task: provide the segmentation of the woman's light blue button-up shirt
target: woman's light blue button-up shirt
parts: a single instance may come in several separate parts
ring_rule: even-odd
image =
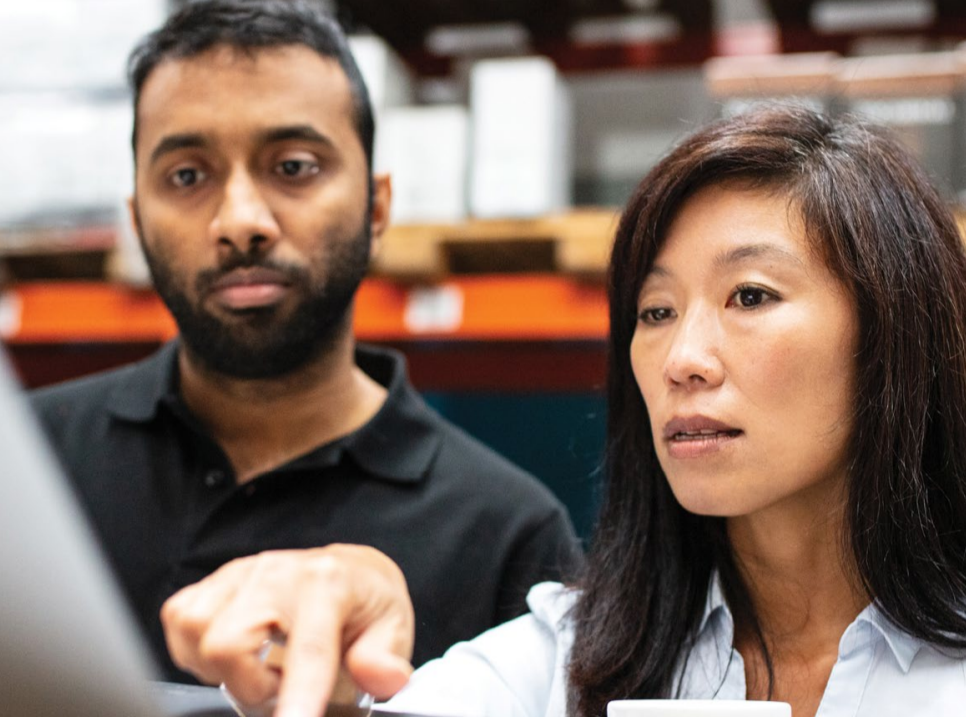
[[[388,703],[387,708],[466,717],[566,717],[567,663],[574,635],[567,614],[577,595],[554,582],[534,586],[528,597],[531,613],[451,648],[444,657],[426,664],[416,672],[407,688]],[[816,717],[966,717],[966,656],[947,653],[898,630],[870,604],[846,630],[839,643],[839,651]],[[744,663],[733,646],[733,620],[717,581],[713,581],[694,647],[679,669],[683,699],[746,699]]]

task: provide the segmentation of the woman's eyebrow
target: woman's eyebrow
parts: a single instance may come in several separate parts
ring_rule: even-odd
[[[804,264],[799,256],[778,245],[766,243],[758,243],[739,246],[717,255],[713,261],[714,268],[719,270],[732,267],[750,260],[765,259],[792,264],[804,269]]]
[[[744,262],[763,258],[794,265],[800,268],[805,268],[804,264],[799,256],[778,245],[766,243],[742,245],[716,255],[713,261],[713,268],[719,271],[739,265]],[[649,269],[642,282],[642,289],[651,279],[658,279],[673,278],[674,274],[670,269],[659,264],[655,264]]]

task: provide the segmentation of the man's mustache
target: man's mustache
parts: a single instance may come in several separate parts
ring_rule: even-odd
[[[309,272],[305,267],[281,262],[267,258],[258,252],[243,252],[235,250],[222,262],[219,267],[202,271],[196,278],[196,287],[200,295],[206,293],[214,283],[233,271],[258,268],[274,272],[283,276],[293,286],[307,286],[310,282]]]

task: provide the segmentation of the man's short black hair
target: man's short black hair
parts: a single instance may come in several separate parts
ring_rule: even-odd
[[[248,52],[263,48],[297,44],[305,45],[323,56],[336,60],[348,78],[354,106],[354,121],[371,173],[374,124],[371,102],[361,73],[351,53],[344,33],[335,20],[325,12],[319,4],[310,0],[195,0],[172,15],[163,26],[146,36],[133,50],[128,61],[128,76],[134,99],[134,123],[132,144],[136,150],[138,124],[137,111],[142,87],[150,73],[164,60],[194,57],[217,45],[222,44]]]

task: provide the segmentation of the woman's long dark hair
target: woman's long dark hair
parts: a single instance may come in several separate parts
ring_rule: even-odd
[[[648,414],[632,373],[629,356],[640,288],[682,203],[701,188],[732,181],[784,195],[801,214],[811,243],[850,291],[858,311],[859,332],[844,541],[864,590],[890,620],[909,634],[943,647],[966,648],[966,339],[966,254],[952,214],[911,155],[890,137],[853,119],[833,119],[801,108],[769,108],[710,125],[681,143],[643,179],[619,223],[610,268],[609,416],[605,467],[608,484],[581,594],[573,612],[576,633],[570,662],[571,717],[599,717],[612,699],[675,697],[676,674],[702,617],[711,575],[717,570],[736,622],[756,636],[771,673],[767,649],[749,596],[732,557],[722,519],[689,515],[675,500],[654,451]]]

